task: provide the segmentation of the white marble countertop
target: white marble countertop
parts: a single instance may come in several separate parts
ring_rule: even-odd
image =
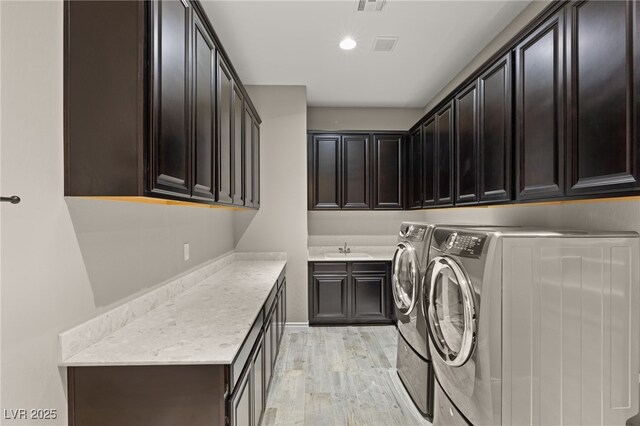
[[[239,350],[252,325],[286,264],[285,260],[239,260],[232,263],[195,286],[59,364],[63,366],[167,365],[206,364],[230,364]]]
[[[326,253],[338,254],[338,246],[316,246],[308,248],[308,261],[325,261],[330,262],[353,261],[392,261],[396,247],[394,246],[348,246],[353,254],[362,253],[368,254],[370,257],[344,256],[344,258],[336,258],[328,259],[323,255]]]

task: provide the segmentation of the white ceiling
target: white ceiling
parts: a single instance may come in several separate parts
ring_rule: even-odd
[[[451,1],[415,1],[388,0],[382,12],[356,12],[357,0],[319,1],[308,0],[286,1],[204,0],[203,5],[232,62],[245,85],[306,85],[309,106],[389,107],[423,107],[456,75],[512,20],[528,5],[530,1],[499,0]],[[370,49],[376,36],[400,36],[394,52],[374,52]],[[359,44],[353,51],[344,51],[337,44],[346,34],[352,36]]]

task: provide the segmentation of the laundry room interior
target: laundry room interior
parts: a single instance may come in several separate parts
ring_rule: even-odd
[[[561,424],[640,425],[640,2],[636,0],[119,0],[0,1],[0,424],[98,426],[418,425]]]

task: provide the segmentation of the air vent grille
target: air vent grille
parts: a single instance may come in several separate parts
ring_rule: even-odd
[[[390,52],[394,50],[398,41],[398,37],[378,36],[374,41],[372,48],[373,51],[382,52]]]
[[[384,6],[387,0],[358,0],[357,10],[361,12],[380,12]]]

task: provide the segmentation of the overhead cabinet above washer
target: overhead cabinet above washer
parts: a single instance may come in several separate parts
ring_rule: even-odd
[[[222,204],[259,208],[259,116],[211,26],[199,1],[65,1],[65,195],[99,197],[138,201],[165,200],[215,205]]]

